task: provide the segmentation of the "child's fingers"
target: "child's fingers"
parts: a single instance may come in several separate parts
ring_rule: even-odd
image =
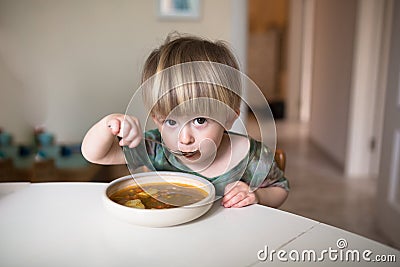
[[[113,135],[117,135],[120,131],[120,121],[117,119],[110,119],[112,120],[108,121],[108,126],[111,130],[111,132]]]
[[[241,190],[244,191],[248,186],[247,184],[241,181],[235,181],[237,182],[233,182],[227,185],[226,186],[224,190],[224,195],[226,198],[230,198],[237,194],[237,192]]]
[[[224,196],[222,200],[221,205],[225,206],[230,204],[228,203],[240,190],[240,181],[236,181],[238,182],[234,182],[229,184],[225,187],[224,194]]]
[[[121,136],[122,138],[127,140],[130,141],[138,135],[140,135],[140,132],[138,123],[136,121],[129,117],[126,117],[122,123],[121,128]]]
[[[249,193],[249,188],[247,184],[241,181],[239,181],[227,185],[225,188],[225,194],[222,200],[221,204],[225,207],[229,208],[230,207],[241,207],[256,203],[257,201],[256,197],[254,193]]]
[[[255,198],[254,194],[249,194],[243,199],[230,207],[234,208],[238,208],[243,207],[257,203],[257,199]]]
[[[123,137],[119,142],[120,146],[128,146],[131,148],[135,147],[140,144],[141,139],[141,135],[137,134],[136,134],[133,132],[128,132],[128,134]]]
[[[235,205],[240,202],[247,197],[247,195],[246,193],[242,191],[238,191],[237,193],[232,196],[227,195],[227,199],[224,203],[223,201],[223,206],[227,208],[231,207]]]
[[[121,127],[120,131],[118,135],[118,136],[123,138],[124,140],[128,138],[129,133],[131,129],[131,127],[130,123],[126,120],[124,120],[123,122],[122,120]]]
[[[224,195],[225,195],[229,194],[232,190],[237,189],[242,185],[240,184],[244,182],[238,181],[230,183],[227,185],[226,186],[224,190]]]
[[[133,148],[139,145],[140,141],[141,141],[141,137],[137,137],[139,138],[136,138],[133,140],[128,144],[129,148]]]
[[[224,205],[234,197],[239,191],[237,187],[233,187],[229,185],[227,185],[225,189],[224,198],[223,196],[222,203],[220,204]]]
[[[140,143],[142,134],[141,133],[140,123],[135,118],[129,117],[127,116],[122,123],[121,128],[121,130],[119,136],[123,138],[120,142],[120,145],[123,146],[135,147]]]

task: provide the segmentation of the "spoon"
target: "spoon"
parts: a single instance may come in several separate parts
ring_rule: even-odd
[[[173,150],[169,149],[166,145],[159,141],[149,138],[143,138],[146,140],[162,145],[164,147],[173,154],[177,156],[182,156],[189,157],[193,155],[198,152],[198,150],[187,152],[182,151],[178,150]]]

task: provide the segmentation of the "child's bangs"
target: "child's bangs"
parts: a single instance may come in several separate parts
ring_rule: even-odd
[[[220,102],[234,110],[238,111],[240,107],[241,97],[240,99],[241,87],[240,73],[235,69],[225,65],[211,62],[191,62],[189,63],[179,64],[169,68],[160,71],[145,83],[145,88],[143,88],[144,100],[152,114],[160,115],[166,117],[176,108],[175,112],[181,114],[202,114],[202,116],[209,116],[227,110],[220,104],[215,104]],[[211,101],[205,101],[207,97]],[[200,101],[193,99],[203,99]]]
[[[216,114],[226,114],[228,109],[233,109],[229,104],[232,100],[234,93],[230,92],[230,90],[219,86],[203,83],[193,83],[180,86],[171,90],[160,97],[153,107],[151,111],[154,114],[160,115],[164,117],[173,116],[187,116],[192,115],[199,116],[212,117]]]

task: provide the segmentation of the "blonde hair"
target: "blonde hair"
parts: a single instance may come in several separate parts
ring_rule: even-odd
[[[241,84],[239,66],[234,56],[226,45],[221,41],[214,42],[194,36],[185,36],[174,34],[168,36],[164,44],[152,51],[145,63],[142,75],[143,98],[146,105],[150,110],[153,115],[168,116],[172,110],[178,107],[182,113],[191,113],[214,114],[221,111],[221,108],[229,108],[238,113],[241,101]],[[204,101],[207,98],[214,101]],[[202,101],[193,101],[200,98]]]

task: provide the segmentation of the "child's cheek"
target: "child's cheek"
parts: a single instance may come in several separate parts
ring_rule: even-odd
[[[212,139],[206,138],[201,141],[199,145],[199,149],[202,154],[213,155],[211,154],[216,154],[217,150],[217,144]]]

